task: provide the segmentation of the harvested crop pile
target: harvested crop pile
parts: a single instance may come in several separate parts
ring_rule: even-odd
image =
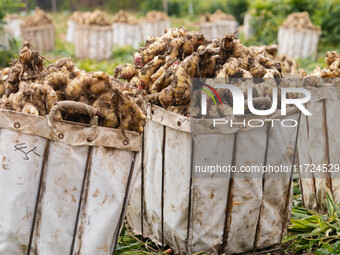
[[[297,75],[297,72],[298,66],[295,60],[292,58],[286,55],[277,55],[278,50],[278,46],[275,44],[269,46],[265,45],[259,46],[251,46],[250,49],[262,52],[268,57],[275,60],[276,61],[281,63],[281,69],[283,74],[296,75]]]
[[[202,16],[201,21],[204,22],[214,22],[224,20],[228,20],[235,21],[235,18],[231,15],[226,14],[219,9],[213,14],[206,14]]]
[[[147,40],[145,46],[140,48],[134,55],[134,67],[128,64],[123,66],[119,66],[115,71],[115,77],[127,80],[134,86],[147,91],[148,95],[147,100],[154,104],[159,105],[168,110],[180,113],[184,115],[188,115],[192,87],[191,78],[220,78],[224,79],[235,78],[257,78],[262,79],[277,78],[281,78],[281,67],[279,63],[267,57],[263,53],[249,49],[245,46],[232,34],[210,41],[206,40],[202,34],[195,32],[188,32],[184,27],[167,29],[165,34],[159,37],[152,37]],[[273,86],[277,86],[275,82],[265,82],[255,87],[257,97],[263,97],[270,96],[270,91]],[[223,94],[231,105],[229,94]],[[224,105],[224,109],[230,109],[230,106]],[[247,84],[243,84],[245,92]]]
[[[45,12],[39,8],[37,7],[35,10],[34,14],[25,18],[21,24],[21,27],[31,27],[45,25],[53,23],[52,20],[52,18]]]
[[[4,20],[11,20],[18,19],[22,19],[22,16],[15,14],[6,14],[4,18]]]
[[[92,12],[84,12],[84,13],[76,11],[71,15],[70,20],[72,20],[76,22],[77,24],[82,25],[95,25],[104,26],[111,25],[112,22],[109,21],[104,11],[98,10],[96,10]]]
[[[290,14],[284,22],[282,26],[284,27],[291,28],[302,29],[300,30],[306,29],[319,31],[320,29],[320,27],[313,25],[313,24],[310,19],[308,12],[301,12],[299,13],[294,13]]]
[[[303,78],[303,86],[309,87],[332,86],[340,86],[340,54],[335,51],[329,51],[326,53],[325,62],[327,66],[327,67],[321,69],[318,65],[312,73],[307,75],[305,71],[302,68],[299,72],[300,76],[300,78]]]
[[[135,17],[128,13],[122,10],[120,10],[116,15],[113,22],[116,23],[124,23],[132,25],[134,25],[138,24],[138,20]]]
[[[168,20],[169,18],[167,14],[167,13],[160,11],[152,10],[154,11],[150,11],[146,13],[145,20],[148,22],[152,22]]]
[[[84,23],[83,18],[84,12],[76,11],[72,13],[72,14],[69,18],[69,20],[71,20],[79,24],[83,24]]]
[[[143,96],[143,92],[128,84],[114,79],[105,72],[95,72],[89,73],[79,69],[75,66],[70,58],[62,58],[46,67],[44,66],[42,57],[35,51],[31,50],[30,42],[26,41],[19,54],[19,59],[12,61],[11,66],[0,71],[0,108],[17,111],[24,113],[43,116],[49,113],[56,102],[66,100],[81,102],[94,106],[102,115],[98,124],[109,127],[137,131],[142,133],[145,123],[145,117]],[[88,121],[87,117],[75,112],[68,112],[63,115],[63,119],[80,122]]]

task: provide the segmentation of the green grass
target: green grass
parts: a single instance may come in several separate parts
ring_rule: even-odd
[[[75,46],[71,43],[65,42],[60,39],[61,38],[56,38],[55,51],[43,54],[45,58],[51,62],[53,62],[60,58],[67,57],[71,57],[75,63],[78,68],[85,70],[89,72],[94,71],[104,71],[111,75],[113,74],[113,70],[117,65],[125,63],[133,63],[133,55],[136,50],[129,46],[122,47],[114,46],[111,57],[107,60],[103,60],[99,61],[86,58],[84,59],[77,59],[74,54],[75,50]]]
[[[150,241],[142,241],[142,238],[128,231],[125,226],[123,226],[118,241],[117,248],[115,252],[116,255],[126,255],[130,254],[134,255],[151,254],[169,254],[170,250],[166,249],[166,251],[162,253],[161,247],[158,246]]]
[[[149,240],[145,241],[142,241],[140,236],[138,236],[128,231],[125,226],[123,226],[118,241],[117,248],[115,252],[115,255],[142,255],[147,254],[154,255],[159,254],[157,255],[166,254],[173,254],[171,249],[167,247],[162,252],[161,248]],[[209,254],[202,252],[199,252],[191,255],[207,255]]]

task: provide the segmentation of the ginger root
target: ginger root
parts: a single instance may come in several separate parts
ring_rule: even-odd
[[[170,78],[171,84],[160,92],[159,97],[159,101],[166,110],[171,104],[178,105],[184,105],[189,103],[190,99],[191,82],[191,78],[194,78],[197,73],[198,69],[199,58],[199,54],[195,52],[182,61],[178,66],[176,70]]]
[[[298,73],[298,66],[296,61],[292,58],[287,55],[279,55],[277,54],[278,50],[278,46],[275,44],[267,46],[268,45],[256,46],[251,46],[250,49],[259,53],[261,53],[265,55],[265,57],[269,58],[281,64],[281,69],[283,74],[287,74],[289,75],[296,76]]]
[[[114,71],[113,77],[116,78],[124,79],[125,80],[130,80],[135,74],[136,76],[137,70],[130,64],[126,64],[124,65],[120,65],[115,68]]]

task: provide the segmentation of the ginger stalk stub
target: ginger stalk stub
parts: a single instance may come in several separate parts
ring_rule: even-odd
[[[31,49],[31,44],[29,39],[24,42],[23,46],[19,52],[19,59],[12,60],[10,64],[10,69],[5,80],[3,80],[4,85],[4,92],[8,97],[12,93],[18,91],[20,81],[22,80],[28,82],[33,81],[38,78],[40,74],[44,69],[43,62],[43,58],[36,51]]]

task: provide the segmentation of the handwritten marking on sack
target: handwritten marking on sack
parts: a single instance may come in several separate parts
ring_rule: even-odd
[[[8,161],[7,157],[3,156],[2,161],[2,167],[4,170],[8,170],[9,169],[8,165],[9,161]]]
[[[19,143],[14,146],[15,148],[14,152],[15,151],[18,151],[24,154],[24,155],[23,159],[25,160],[29,160],[30,158],[28,157],[30,153],[32,153],[39,157],[41,157],[41,155],[40,155],[35,151],[37,148],[36,146],[30,147],[26,146],[26,143]]]

